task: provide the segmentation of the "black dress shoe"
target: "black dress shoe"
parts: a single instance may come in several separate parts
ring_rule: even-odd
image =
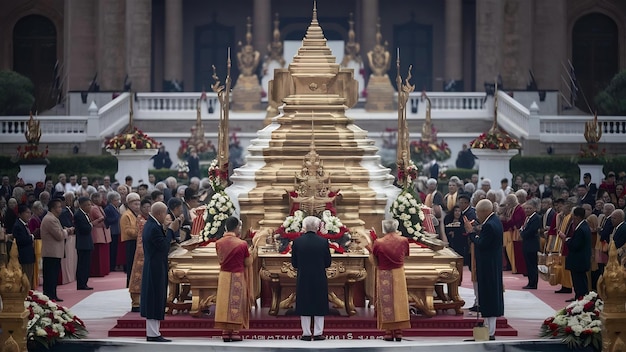
[[[477,312],[479,311],[479,307],[477,306],[473,306],[467,310],[469,310],[469,311],[473,312]]]
[[[300,338],[300,340],[305,341],[310,341],[312,340],[312,336],[308,335],[302,335]]]
[[[132,307],[131,310],[131,312],[140,312],[140,307]]]
[[[491,335],[490,337],[489,335],[489,340],[493,341],[494,339],[495,341],[495,335]]]
[[[88,286],[83,286],[85,287],[78,287],[77,290],[93,290],[93,288]]]
[[[315,335],[314,337],[313,335],[313,340],[316,341],[321,341],[327,339],[322,335]]]
[[[52,301],[57,302],[62,302],[65,300],[58,298],[54,298],[56,299],[52,299]]]
[[[525,289],[537,289],[537,286],[535,285],[527,285],[521,288]]]
[[[566,294],[572,293],[572,289],[571,288],[567,288],[563,287],[559,290],[554,291],[554,293],[568,293]]]
[[[173,340],[164,338],[161,336],[157,336],[155,337],[148,337],[145,339],[149,342],[170,342]]]
[[[565,300],[565,302],[572,302],[576,301],[576,298],[572,298]]]

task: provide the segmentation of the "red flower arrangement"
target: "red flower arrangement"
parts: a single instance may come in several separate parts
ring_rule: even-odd
[[[159,147],[160,143],[148,136],[140,130],[134,127],[128,131],[115,136],[105,141],[105,148],[108,150],[115,150],[117,154],[121,150],[132,150],[151,149],[155,149]]]
[[[585,145],[581,145],[579,153],[577,162],[580,164],[603,164],[606,160],[606,149],[604,148],[600,149],[598,143],[588,143],[585,148]]]
[[[437,130],[432,126],[432,142],[425,141],[420,139],[419,141],[412,141],[410,144],[411,159],[417,164],[424,164],[434,159],[438,161],[443,161],[449,159],[451,155],[451,151],[448,144],[443,140],[439,143],[437,143]]]
[[[12,159],[13,162],[16,162],[21,164],[36,163],[43,161],[47,162],[46,158],[47,158],[49,152],[47,144],[44,150],[39,150],[39,145],[30,143],[23,146],[18,146],[17,148],[16,155]]]
[[[477,149],[505,150],[516,149],[521,149],[522,147],[519,141],[511,137],[508,133],[501,129],[500,127],[490,129],[487,133],[482,133],[479,137],[475,139],[470,142],[470,148]]]

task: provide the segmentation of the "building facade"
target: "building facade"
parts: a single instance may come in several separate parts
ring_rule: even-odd
[[[312,2],[287,0],[237,0],[233,1],[193,0],[0,0],[0,69],[11,69],[26,75],[36,86],[37,100],[51,106],[69,91],[101,90],[120,91],[130,88],[134,91],[199,91],[209,88],[212,64],[224,69],[228,47],[237,52],[239,42],[245,41],[247,17],[251,17],[254,47],[264,55],[271,40],[274,17],[279,15],[282,40],[301,40],[310,18]],[[317,0],[319,19],[327,39],[348,41],[349,17],[354,16],[356,41],[360,43],[362,57],[375,46],[378,18],[383,39],[393,53],[399,47],[402,63],[413,64],[413,75],[417,89],[430,90],[482,91],[500,75],[503,89],[519,90],[528,88],[532,71],[537,88],[543,90],[559,90],[567,100],[571,97],[569,75],[574,74],[589,103],[616,73],[626,68],[626,2],[619,0],[427,0],[414,1],[394,0]],[[234,64],[233,77],[237,77],[237,68]],[[395,77],[395,66],[388,73]]]

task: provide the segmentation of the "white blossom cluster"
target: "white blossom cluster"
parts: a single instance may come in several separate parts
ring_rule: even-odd
[[[343,225],[341,221],[340,221],[338,217],[332,215],[330,210],[325,210],[322,214],[322,221],[320,225],[320,232],[323,234],[329,234],[327,233],[335,234],[339,233],[340,229]]]
[[[287,233],[296,232],[301,232],[302,230],[302,222],[305,216],[304,212],[300,210],[296,210],[292,216],[288,216],[284,221],[282,225],[285,229],[286,234]]]
[[[391,212],[394,219],[398,220],[401,225],[405,228],[408,236],[417,241],[423,237],[423,229],[422,224],[424,220],[425,216],[422,209],[423,205],[418,201],[410,190],[404,190],[393,203],[391,207]]]
[[[180,173],[185,173],[189,172],[188,162],[186,161],[180,161],[177,166],[179,174]]]
[[[235,209],[230,197],[222,189],[222,191],[215,193],[211,198],[204,213],[205,226],[200,233],[201,238],[205,241],[207,241],[216,236],[220,230],[223,234],[223,222],[234,213]]]

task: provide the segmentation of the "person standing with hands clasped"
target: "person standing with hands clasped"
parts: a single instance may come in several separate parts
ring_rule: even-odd
[[[180,221],[175,221],[166,224],[167,206],[161,202],[152,204],[150,215],[143,229],[142,236],[144,255],[144,264],[142,276],[140,302],[140,315],[146,318],[146,331],[147,341],[154,342],[171,342],[171,340],[163,338],[160,333],[160,321],[164,320],[166,304],[168,279],[168,255],[172,238],[174,232],[178,231]]]
[[[566,302],[571,302],[576,300],[577,298],[585,296],[589,291],[588,286],[587,271],[589,271],[591,266],[591,230],[585,219],[585,210],[581,207],[577,207],[573,209],[572,225],[575,229],[573,235],[569,237],[562,233],[558,234],[564,242],[567,247],[568,251],[565,261],[565,268],[570,271],[575,295],[573,298],[566,300]]]
[[[502,316],[504,312],[503,287],[502,274],[502,251],[503,229],[502,224],[493,211],[493,204],[488,200],[485,199],[478,202],[476,206],[476,213],[478,220],[482,225],[479,234],[474,230],[472,221],[464,217],[464,227],[471,241],[475,244],[476,264],[476,272],[478,284],[478,299],[479,311],[482,315],[489,330],[490,340],[495,340],[495,330],[497,317]]]
[[[303,333],[300,339],[304,341],[319,340],[326,340],[323,335],[324,323],[324,316],[329,313],[328,300],[328,287],[326,270],[332,262],[327,240],[317,235],[320,223],[320,218],[309,216],[303,219],[302,225],[305,233],[293,241],[291,263],[297,271],[296,292],[296,313],[301,316],[301,325]],[[311,332],[311,316],[314,316],[314,327],[313,336]]]

